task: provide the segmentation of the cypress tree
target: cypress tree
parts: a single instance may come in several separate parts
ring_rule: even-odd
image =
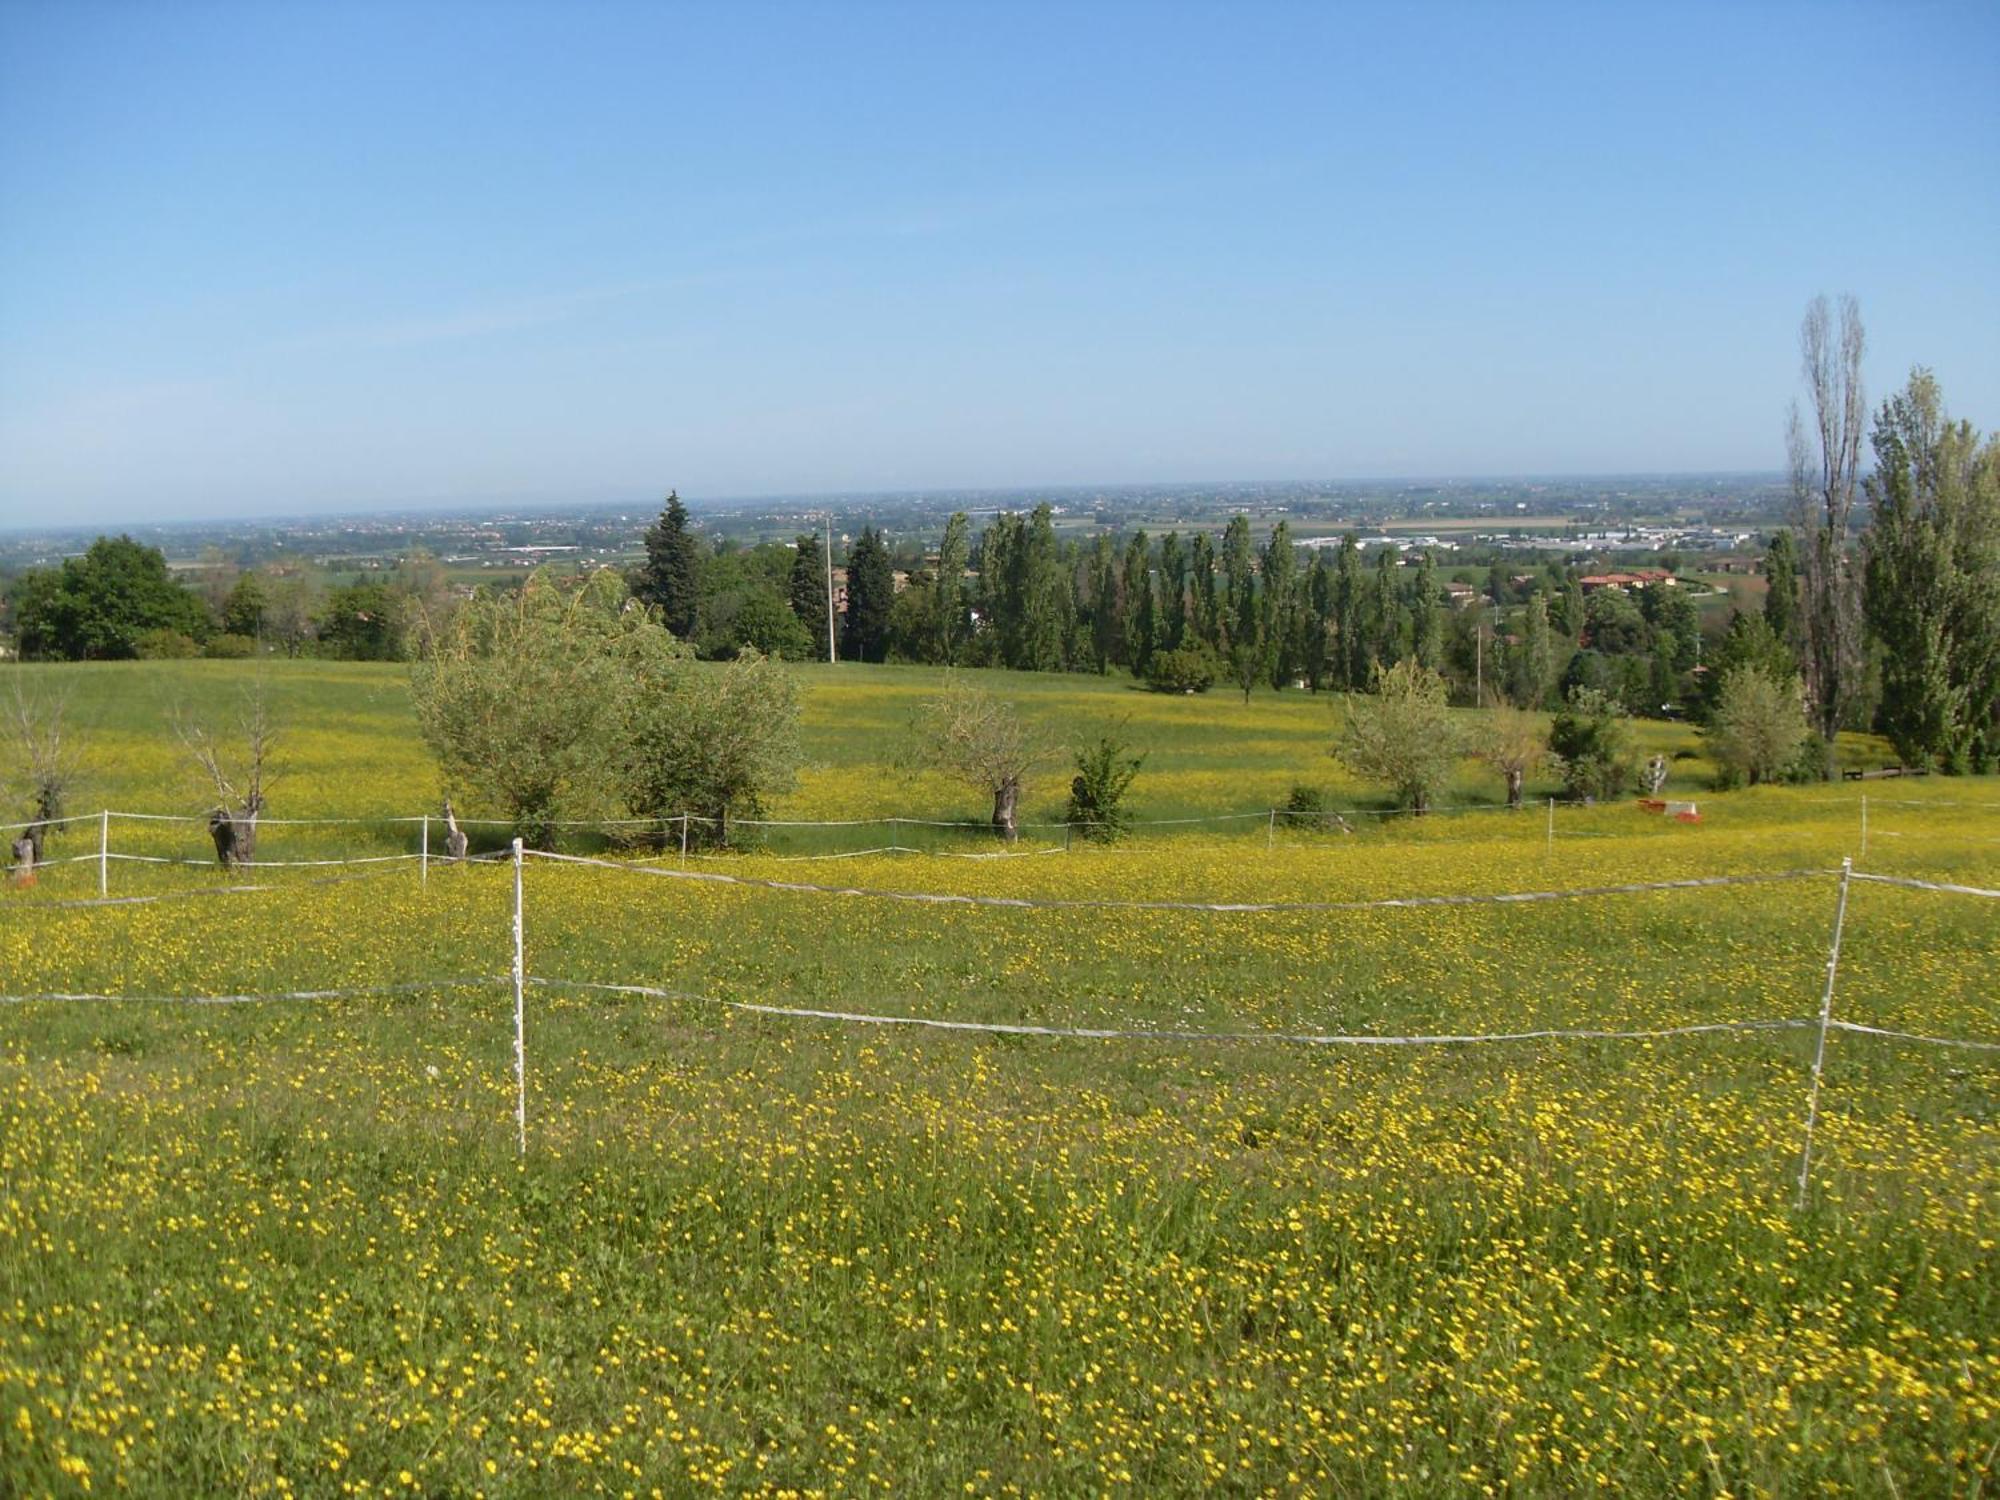
[[[797,539],[797,549],[788,580],[788,602],[793,612],[815,644],[815,655],[823,654],[827,641],[828,584],[825,555],[818,534],[802,534]]]
[[[865,528],[850,554],[848,568],[847,610],[842,644],[844,656],[855,661],[880,662],[885,657],[895,596],[894,575],[891,560],[882,535],[873,528]]]
[[[699,615],[700,562],[698,542],[689,528],[689,513],[675,491],[670,493],[660,517],[647,531],[644,539],[647,557],[635,591],[642,600],[658,609],[668,630],[686,640],[696,633]]]

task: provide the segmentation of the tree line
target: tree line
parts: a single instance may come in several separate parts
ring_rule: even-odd
[[[205,657],[247,658],[267,651],[294,657],[308,654],[352,660],[398,660],[414,653],[422,636],[448,615],[453,597],[441,565],[425,551],[411,552],[384,576],[327,585],[300,564],[280,564],[246,570],[218,554],[208,555],[184,577],[173,572],[161,550],[122,536],[97,538],[83,554],[48,568],[28,569],[6,594],[6,619],[22,657],[33,660],[103,660]]]

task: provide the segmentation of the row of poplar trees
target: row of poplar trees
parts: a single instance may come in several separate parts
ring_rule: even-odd
[[[1302,558],[1282,520],[1261,548],[1253,542],[1247,517],[1234,517],[1221,535],[1135,532],[1121,541],[1101,532],[1085,543],[1059,537],[1050,507],[1000,515],[975,539],[962,512],[948,521],[937,557],[912,570],[898,592],[883,538],[866,530],[850,552],[845,655],[864,660],[898,659],[941,665],[990,665],[1022,670],[1127,670],[1150,676],[1167,653],[1195,654],[1239,683],[1364,689],[1376,667],[1410,657],[1435,668],[1443,659],[1445,605],[1441,583],[1428,554],[1412,569],[1386,549],[1367,567],[1353,539]]]

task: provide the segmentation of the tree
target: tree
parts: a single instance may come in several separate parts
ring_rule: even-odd
[[[635,705],[692,653],[648,610],[627,608],[628,592],[616,575],[603,569],[573,589],[538,570],[512,595],[481,592],[466,602],[412,670],[412,692],[421,732],[440,763],[446,794],[460,805],[481,804],[506,816],[524,841],[548,848],[560,819],[603,817],[619,806],[629,783]]]
[[[1507,803],[1510,808],[1519,808],[1523,800],[1525,774],[1545,764],[1549,758],[1547,734],[1537,716],[1512,705],[1498,703],[1492,707],[1482,733],[1475,739],[1474,754],[1504,777],[1507,791]]]
[[[1145,754],[1134,755],[1122,740],[1106,733],[1075,751],[1076,769],[1065,814],[1065,822],[1076,827],[1084,839],[1105,844],[1115,842],[1131,829],[1132,814],[1123,800],[1144,763]]]
[[[941,538],[938,563],[933,583],[934,599],[930,617],[935,636],[928,659],[948,666],[957,664],[971,638],[971,622],[966,600],[965,577],[970,555],[969,518],[964,511],[951,514]]]
[[[1160,587],[1159,648],[1170,651],[1180,649],[1186,640],[1188,619],[1187,559],[1178,532],[1169,532],[1162,539],[1160,550]]]
[[[1150,549],[1146,533],[1140,529],[1128,542],[1123,561],[1122,590],[1124,609],[1123,632],[1128,665],[1135,676],[1145,676],[1155,645],[1157,625],[1154,592],[1150,567]]]
[[[139,655],[142,638],[153,632],[171,632],[197,641],[207,636],[211,620],[202,599],[176,582],[159,550],[122,537],[98,537],[80,558],[67,558],[58,568],[29,570],[15,588],[14,615],[22,656],[30,658],[80,660],[129,659]]]
[[[1379,674],[1373,696],[1347,694],[1344,700],[1345,722],[1334,753],[1347,768],[1362,778],[1390,785],[1399,800],[1420,815],[1428,810],[1433,796],[1448,780],[1460,758],[1462,736],[1448,708],[1448,687],[1442,675],[1408,659]]]
[[[790,608],[808,636],[814,643],[814,656],[824,654],[830,639],[828,632],[828,580],[826,555],[817,534],[808,533],[797,536],[795,554],[788,578],[788,600]]]
[[[1296,616],[1298,611],[1296,558],[1287,523],[1280,519],[1261,557],[1262,589],[1260,620],[1264,666],[1274,689],[1282,689],[1291,682],[1300,665],[1294,658],[1297,641]]]
[[[448,575],[436,556],[420,546],[408,550],[398,561],[387,590],[394,609],[394,629],[400,654],[420,654],[431,637],[446,626],[455,600]]]
[[[1987,768],[2000,758],[2000,484],[2000,441],[1982,442],[1970,423],[1950,421],[1935,377],[1920,368],[1878,414],[1872,436],[1876,465],[1866,484],[1873,520],[1864,541],[1865,621],[1882,646],[1879,724],[1906,762],[1958,772]]]
[[[1255,586],[1255,561],[1247,516],[1237,515],[1230,520],[1224,534],[1221,557],[1225,588],[1223,605],[1226,616],[1225,625],[1231,646],[1256,647],[1259,624]]]
[[[700,582],[700,547],[691,530],[689,513],[675,490],[670,493],[659,519],[644,533],[646,560],[633,591],[641,600],[657,609],[667,629],[683,640],[693,639],[699,624]]]
[[[1111,663],[1122,658],[1124,650],[1124,619],[1116,550],[1109,534],[1100,532],[1095,539],[1089,565],[1089,611],[1091,631],[1091,650],[1098,673],[1105,674]]]
[[[1767,547],[1764,561],[1767,585],[1763,614],[1775,637],[1790,649],[1796,650],[1799,610],[1797,553],[1790,530],[1781,529],[1773,534]]]
[[[1632,771],[1629,759],[1630,726],[1622,708],[1608,693],[1593,687],[1576,687],[1551,725],[1548,748],[1558,761],[1565,789],[1573,797],[1589,800],[1614,797],[1622,791]]]
[[[367,661],[396,660],[402,653],[398,621],[400,610],[389,589],[380,582],[364,581],[329,591],[318,623],[318,635],[326,653],[340,659]]]
[[[1042,736],[1023,725],[1013,707],[954,676],[949,676],[939,694],[920,712],[913,726],[912,756],[917,763],[937,770],[992,798],[992,827],[1010,843],[1018,838],[1018,806],[1026,779],[1050,757],[1050,746]]]
[[[224,631],[261,640],[265,627],[265,619],[269,604],[269,596],[261,577],[256,572],[244,572],[237,577],[224,603],[221,615]]]
[[[1516,705],[1525,709],[1538,710],[1545,705],[1556,675],[1555,638],[1549,617],[1547,595],[1538,590],[1529,600],[1524,612],[1523,634],[1518,650],[1509,654],[1511,689]]]
[[[1796,762],[1801,746],[1812,734],[1805,717],[1801,688],[1794,677],[1776,675],[1755,664],[1746,664],[1733,668],[1723,680],[1708,734],[1717,762],[1723,769],[1726,784],[1742,778],[1752,786],[1775,779]]]
[[[690,815],[689,831],[695,839],[726,846],[732,818],[761,817],[767,798],[792,786],[799,756],[797,695],[792,675],[775,659],[748,649],[718,668],[681,660],[649,675],[634,704],[625,800],[633,814],[658,820],[662,834],[677,816]]]
[[[1368,683],[1370,662],[1375,654],[1366,629],[1366,581],[1361,567],[1358,544],[1354,532],[1343,536],[1334,581],[1334,619],[1337,685],[1348,691],[1360,690]]]
[[[893,566],[882,533],[866,526],[849,555],[847,574],[847,603],[842,640],[842,654],[846,659],[878,663],[885,659],[896,592]]]
[[[1313,547],[1313,558],[1307,574],[1305,589],[1305,606],[1301,611],[1303,626],[1300,639],[1300,663],[1306,673],[1309,689],[1316,693],[1324,686],[1335,655],[1335,578],[1326,546]]]
[[[0,746],[10,771],[7,781],[17,780],[28,826],[22,831],[34,866],[43,863],[47,836],[61,831],[78,772],[74,738],[67,733],[67,693],[28,689],[21,673],[16,673]]]
[[[1435,671],[1442,665],[1442,625],[1436,569],[1432,554],[1427,550],[1420,559],[1413,583],[1410,610],[1412,625],[1412,653],[1419,664]]]
[[[315,579],[301,568],[294,567],[274,577],[268,589],[268,603],[264,617],[266,633],[283,648],[287,657],[297,657],[312,637],[315,621],[319,613],[321,590]]]
[[[258,821],[267,806],[267,794],[277,775],[272,763],[278,731],[261,683],[247,690],[231,725],[219,725],[211,715],[176,707],[170,720],[194,768],[219,799],[208,815],[208,826],[219,863],[225,870],[255,863]]]
[[[1857,304],[1851,296],[1841,299],[1839,329],[1835,336],[1829,302],[1822,296],[1810,303],[1800,333],[1802,371],[1812,412],[1811,436],[1795,402],[1788,425],[1792,528],[1800,541],[1800,610],[1805,684],[1820,736],[1831,747],[1857,686],[1858,600],[1848,547],[1849,525],[1855,497],[1865,404],[1860,365],[1866,342]]]
[[[1188,627],[1202,645],[1212,649],[1219,644],[1218,610],[1216,588],[1216,555],[1213,540],[1206,532],[1196,532],[1189,548],[1189,612]]]

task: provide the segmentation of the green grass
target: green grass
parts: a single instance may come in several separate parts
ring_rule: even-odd
[[[1809,1202],[1793,1207],[1813,1030],[1415,1050],[936,1033],[750,1014],[725,1001],[1058,1026],[1383,1033],[1649,1028],[1817,1013],[1836,892],[1832,878],[1528,905],[1245,914],[919,905],[534,865],[526,871],[526,968],[532,979],[646,983],[683,999],[534,985],[527,993],[528,1157],[515,1157],[512,996],[506,984],[350,999],[197,1007],[133,1000],[0,1006],[0,1491],[149,1494],[1000,1494],[1965,1493],[1992,1484],[2000,1406],[2000,1073],[1992,1055],[1833,1034]],[[876,857],[819,866],[737,855],[699,870],[876,888],[1085,899],[1350,900],[1833,866],[1859,849],[1859,787],[1704,794],[1700,825],[1671,824],[1627,805],[1564,810],[1551,851],[1542,815],[1474,814],[1335,835],[1162,835],[1117,849],[994,861]],[[179,996],[503,975],[512,952],[510,871],[266,872],[237,895],[207,871],[116,867],[119,890],[189,893],[148,906],[56,908],[96,886],[86,864],[0,898],[0,991]],[[1155,754],[1149,816],[1255,804],[1311,772],[1345,791],[1323,753],[1334,710],[1300,696],[1159,700],[1084,679],[994,678],[1050,725],[1131,716]],[[1862,884],[1852,891],[1835,1014],[1923,1034],[1999,1039],[2000,904]],[[303,663],[269,679],[292,726],[278,812],[399,811],[434,788],[393,671]],[[956,792],[896,777],[886,751],[932,674],[847,668],[806,678],[811,774],[793,805],[898,798],[957,815]],[[159,701],[235,681],[224,663],[78,670],[106,799],[150,808],[199,806],[154,727]],[[2000,887],[2000,786],[1939,780],[1871,786],[1868,868]]]

